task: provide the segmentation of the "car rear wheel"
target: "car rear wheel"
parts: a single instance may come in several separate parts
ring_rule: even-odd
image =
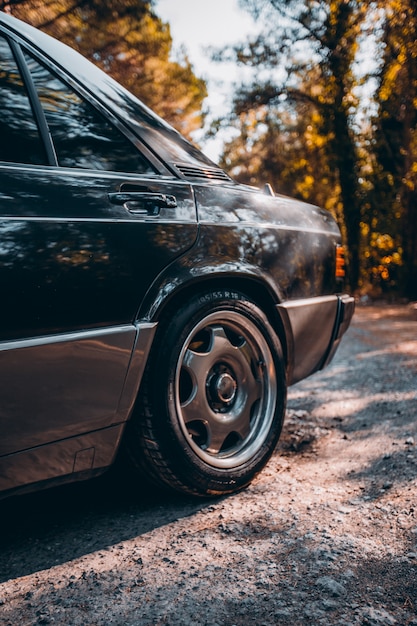
[[[278,441],[285,411],[286,392],[285,373],[281,346],[266,317],[256,305],[242,294],[219,291],[193,297],[178,310],[171,310],[160,325],[153,351],[144,376],[138,407],[126,434],[126,443],[130,458],[154,480],[177,490],[198,495],[215,495],[229,493],[245,487],[266,464]]]

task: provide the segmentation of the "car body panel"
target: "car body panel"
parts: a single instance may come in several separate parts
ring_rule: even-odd
[[[329,295],[320,297],[289,301],[277,306],[279,312],[285,328],[288,345],[288,359],[287,368],[288,384],[292,385],[319,370],[329,363],[336,349],[335,343],[340,336],[341,326],[344,320],[349,324],[353,311],[354,301],[353,297]]]
[[[224,279],[229,281],[229,287],[237,279],[256,281],[266,286],[275,303],[335,293],[338,289],[335,277],[335,248],[340,242],[340,233],[335,221],[329,213],[318,208],[283,196],[270,197],[253,188],[242,185],[215,185],[195,183],[193,187],[197,206],[199,233],[195,244],[159,275],[142,304],[139,315],[151,319],[172,293],[188,283],[200,283],[204,280]]]
[[[0,457],[0,497],[7,497],[17,492],[22,493],[43,487],[49,487],[54,485],[99,475],[113,463],[124,429],[124,423],[114,426],[65,439],[6,456]]]
[[[0,441],[0,457],[6,455],[83,433],[104,428],[126,421],[134,403],[156,324],[143,324],[136,326],[131,325],[42,337],[35,339],[0,343],[0,427],[2,434]]]
[[[0,167],[0,284],[7,307],[3,308],[0,329],[0,341],[134,322],[137,309],[146,292],[160,271],[192,245],[197,237],[197,226],[194,200],[190,185],[179,181],[167,184],[158,180],[93,172],[81,172],[56,168]],[[123,206],[116,206],[109,201],[108,194],[124,188],[133,188],[175,193],[177,208],[162,209],[157,216],[133,214]]]
[[[335,286],[333,259],[335,246],[340,242],[340,233],[334,220],[329,213],[318,208],[283,196],[272,197],[241,185],[230,189],[226,195],[223,188],[195,185],[195,192],[199,221],[202,225],[199,243],[202,249],[214,247],[213,255],[233,261],[243,259],[269,276],[280,291],[280,300],[293,299],[334,292]],[[216,232],[215,243],[211,243],[213,239],[214,227]]]

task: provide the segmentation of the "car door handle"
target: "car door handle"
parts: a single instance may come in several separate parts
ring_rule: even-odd
[[[131,214],[154,215],[158,215],[161,208],[177,208],[177,201],[175,196],[160,193],[148,192],[116,192],[108,194],[109,199],[112,204],[124,206]]]

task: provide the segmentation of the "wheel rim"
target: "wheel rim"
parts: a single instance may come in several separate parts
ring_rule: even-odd
[[[238,467],[253,458],[263,445],[268,435],[274,417],[277,394],[275,364],[270,348],[263,334],[254,323],[240,313],[233,311],[219,311],[209,315],[196,325],[185,341],[178,360],[175,378],[175,405],[181,429],[192,450],[207,464],[217,468],[228,469]]]

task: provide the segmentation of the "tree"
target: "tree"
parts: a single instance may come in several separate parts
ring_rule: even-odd
[[[307,162],[306,170],[311,190],[310,199],[323,194],[323,185],[330,184],[331,202],[343,228],[348,247],[349,270],[351,286],[354,290],[359,286],[361,245],[361,188],[359,180],[359,162],[358,145],[355,127],[356,100],[354,94],[357,83],[354,66],[366,13],[367,2],[359,0],[265,0],[261,3],[256,0],[240,0],[241,5],[266,25],[263,32],[254,40],[233,49],[237,62],[256,68],[256,78],[251,85],[242,86],[236,95],[234,105],[235,115],[241,117],[244,112],[253,117],[264,116],[269,131],[273,119],[275,132],[266,132],[254,138],[248,148],[257,147],[260,162],[259,171],[267,171],[271,152],[271,145],[281,136],[281,144],[288,145],[284,134],[291,129],[288,141],[297,133],[298,145],[292,145],[291,171],[285,174],[282,158],[276,161],[275,179],[283,174],[287,185],[294,178],[293,193],[306,197],[306,191],[300,194],[300,163]],[[230,159],[230,149],[236,149],[236,145],[226,147],[225,160]],[[260,144],[264,144],[261,156]]]
[[[152,10],[153,1],[137,0],[7,0],[0,3],[1,8],[45,31],[75,48],[110,74],[186,136],[190,137],[191,133],[202,125],[202,102],[207,94],[205,82],[194,75],[192,66],[185,54],[178,62],[171,60],[172,39],[169,27]]]
[[[305,102],[292,105],[291,110],[285,110],[283,106],[279,108],[264,107],[241,112],[235,125],[239,131],[238,135],[226,144],[220,164],[242,182],[251,185],[258,186],[268,182],[277,192],[293,196],[320,205],[337,215],[339,211],[339,203],[340,191],[335,173],[329,169],[325,146],[325,140],[318,130],[319,118]]]
[[[378,113],[374,120],[373,148],[375,164],[373,178],[373,189],[369,200],[373,211],[374,227],[389,247],[380,265],[388,280],[399,266],[399,288],[401,295],[411,299],[417,299],[417,6],[413,0],[390,0],[382,5],[384,16],[381,40],[382,62],[378,77],[376,100],[378,104]]]

